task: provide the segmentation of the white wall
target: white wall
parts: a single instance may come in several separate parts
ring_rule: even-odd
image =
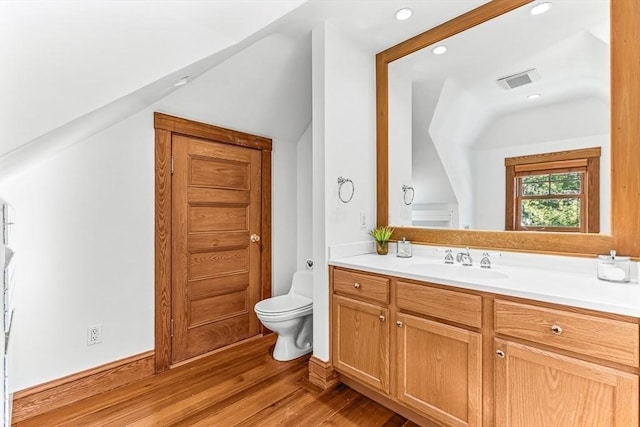
[[[296,270],[306,269],[306,259],[313,259],[313,231],[312,186],[313,173],[312,168],[312,126],[311,122],[297,144],[296,163],[297,176],[296,183],[297,203],[296,207],[297,211],[297,253]]]
[[[601,147],[600,170],[600,231],[607,234],[610,230],[610,143],[609,104],[604,98],[593,96],[550,103],[536,102],[530,108],[506,113],[493,119],[478,137],[472,155],[474,162],[473,168],[476,215],[476,229],[504,230],[505,188],[504,158],[511,157],[593,147]]]
[[[441,204],[454,205],[457,212],[457,200],[439,154],[429,134],[429,129],[439,95],[442,89],[442,84],[438,85],[426,83],[422,84],[413,83],[412,117],[412,175],[416,190],[415,204],[421,204],[436,203]],[[426,88],[433,88],[425,93]]]
[[[296,196],[297,192],[296,177],[296,146],[292,143],[281,141],[274,141],[272,156],[272,295],[282,295],[289,291],[293,274],[297,269],[297,225]]]
[[[73,146],[2,184],[3,196],[16,208],[16,226],[20,231],[20,256],[16,258],[19,275],[16,288],[16,307],[10,352],[11,390],[17,390],[152,349],[153,345],[154,270],[153,255],[154,228],[153,119],[150,111],[145,111],[79,144]],[[102,344],[86,346],[86,327],[94,324],[102,324]]]
[[[320,24],[312,30],[312,213],[312,226],[314,270],[314,281],[313,298],[314,302],[313,319],[313,352],[315,356],[325,361],[329,360],[329,327],[328,298],[327,243],[325,217],[325,126],[325,105],[326,41],[326,24]]]
[[[313,120],[314,256],[316,263],[314,279],[314,355],[323,360],[329,360],[327,249],[330,245],[370,240],[368,230],[375,225],[375,77],[375,55],[348,38],[332,25],[325,23],[313,29]],[[352,179],[356,188],[352,202],[345,204],[338,199],[338,175]],[[359,224],[361,211],[367,217],[367,226],[361,229]],[[319,190],[323,195],[315,194]]]
[[[486,121],[486,111],[481,100],[476,97],[455,80],[448,78],[443,85],[439,99],[429,129],[429,134],[442,162],[457,201],[459,210],[459,228],[475,228],[474,201],[472,167],[472,161],[469,150],[470,146]]]
[[[288,292],[293,272],[297,269],[296,145],[310,120],[311,107],[308,103],[310,87],[310,57],[300,53],[305,42],[273,37],[265,40],[168,96],[156,104],[100,133],[66,149],[1,183],[2,196],[15,206],[24,237],[19,260],[20,277],[11,350],[12,390],[18,390],[149,350],[154,348],[154,147],[153,110],[273,138],[272,172],[273,294]],[[100,345],[86,346],[86,327],[102,323],[103,341]],[[257,58],[272,71],[267,80],[259,67],[246,67]]]
[[[393,62],[389,64],[388,91],[388,121],[389,125],[388,132],[388,170],[393,172],[388,175],[389,195],[389,224],[400,226],[412,226],[411,206],[404,203],[404,194],[402,190],[403,185],[421,187],[413,180],[412,169],[412,137],[413,133],[412,120],[412,82],[403,69],[400,62]]]
[[[602,173],[600,175],[600,232],[606,234],[610,232],[610,153],[609,134],[563,140],[556,140],[543,143],[504,147],[497,147],[476,151],[474,158],[474,168],[476,200],[477,228],[484,230],[504,230],[505,190],[505,173],[504,158],[511,157],[593,147],[601,147],[600,169]]]

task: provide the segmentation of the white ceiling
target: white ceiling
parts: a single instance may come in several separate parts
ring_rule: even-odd
[[[194,85],[200,76],[214,86],[216,75],[233,75],[232,64],[245,67],[252,59],[266,61],[271,52],[288,66],[275,67],[272,73],[238,73],[236,87],[249,87],[267,79],[273,80],[262,95],[267,112],[290,111],[292,106],[310,105],[310,90],[299,91],[300,85],[310,82],[310,65],[301,60],[292,60],[290,55],[302,55],[308,62],[311,55],[300,47],[310,48],[309,33],[320,22],[327,21],[364,45],[373,54],[480,5],[489,0],[199,0],[172,1],[168,0],[86,0],[45,0],[23,1],[0,0],[0,163],[20,154],[27,158],[37,151],[59,148],[92,135],[123,119],[175,93],[171,98],[188,107],[189,86]],[[298,108],[297,122],[284,137],[291,138],[310,121],[310,108]],[[401,23],[393,18],[394,11],[407,5],[414,10],[413,18]],[[173,83],[185,75],[191,76],[193,82],[180,88],[173,87]],[[280,83],[302,73],[307,77],[294,79],[295,84],[287,86]],[[266,115],[261,121],[268,122],[273,118]],[[286,108],[272,107],[289,102]],[[277,116],[275,124],[286,119]],[[570,2],[575,0],[554,0],[558,2]]]
[[[137,91],[190,65],[240,42],[304,2],[300,0],[276,1],[243,0],[187,1],[92,0],[88,1],[66,0],[3,1],[0,6],[0,86],[2,93],[0,100],[0,155],[10,151],[74,120]]]
[[[40,146],[56,144],[61,139],[76,139],[86,137],[175,91],[171,84],[186,74],[196,77],[263,37],[277,32],[292,38],[305,37],[315,25],[326,19],[369,46],[374,53],[480,4],[483,0],[450,1],[346,0],[199,0],[174,1],[168,0],[127,0],[113,1],[39,0],[25,1],[3,0],[0,4],[0,157],[28,144]],[[411,21],[399,22],[393,18],[393,12],[403,6],[411,6],[416,11]]]
[[[449,50],[444,55],[434,56],[428,48],[408,56],[392,64],[391,72],[399,72],[411,77],[415,83],[414,98],[431,98],[433,108],[438,99],[439,89],[447,79],[453,80],[484,105],[486,110],[491,110],[490,116],[538,106],[586,97],[598,96],[608,101],[609,95],[609,0],[556,0],[549,12],[534,17],[530,13],[531,6],[523,7],[438,43],[446,45]],[[519,73],[531,69],[536,69],[542,78],[534,83],[507,91],[496,83],[497,79]],[[542,96],[533,103],[526,95],[539,92]]]

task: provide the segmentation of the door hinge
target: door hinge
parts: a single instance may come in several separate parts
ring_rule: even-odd
[[[171,319],[170,324],[170,336],[173,337],[174,335],[174,321],[175,320]]]
[[[171,174],[175,173],[174,172],[174,158],[175,157],[171,156]]]

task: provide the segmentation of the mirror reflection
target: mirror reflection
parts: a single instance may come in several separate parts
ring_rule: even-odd
[[[566,1],[556,0],[544,14],[533,14],[532,9],[538,2],[525,6],[435,44],[389,64],[389,224],[397,226],[491,230],[523,229],[527,227],[510,228],[504,223],[512,195],[508,195],[505,160],[589,148],[600,148],[599,203],[599,226],[591,228],[604,233],[609,233],[610,179],[609,149],[610,131],[609,1],[604,0]]]

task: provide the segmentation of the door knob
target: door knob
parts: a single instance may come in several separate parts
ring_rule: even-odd
[[[253,243],[259,242],[260,240],[260,236],[256,234],[252,234],[250,237],[250,241]]]

